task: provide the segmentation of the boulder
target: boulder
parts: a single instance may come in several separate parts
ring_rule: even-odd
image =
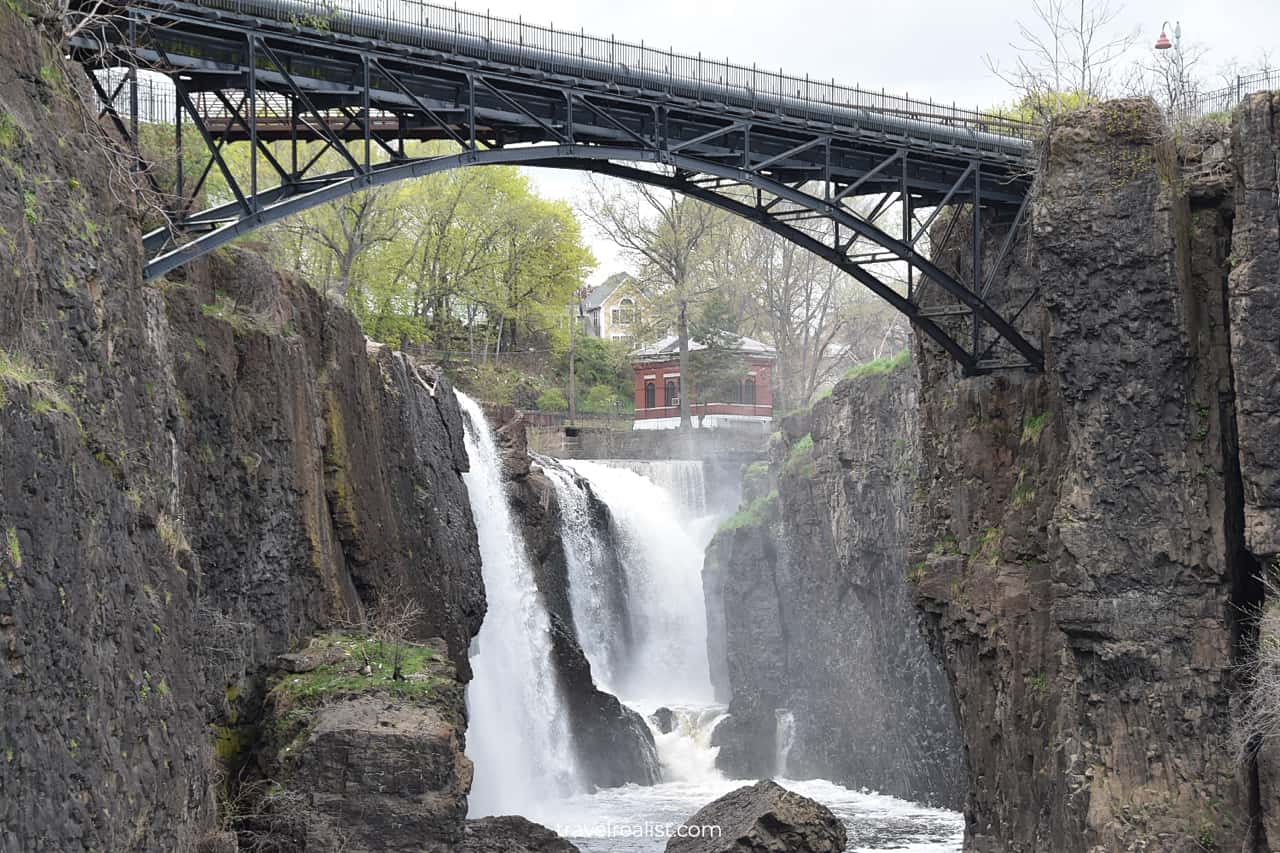
[[[826,807],[816,801],[787,790],[769,779],[736,790],[710,803],[685,822],[686,827],[719,827],[719,833],[700,832],[698,837],[674,837],[668,843],[665,853],[843,853],[847,843],[846,831],[840,820]]]
[[[246,811],[252,816],[242,828],[280,853],[363,853],[370,852],[455,853],[461,843],[473,766],[462,750],[465,710],[463,693],[443,639],[421,644],[392,644],[363,636],[330,635],[314,640],[308,650],[324,657],[323,645],[343,652],[336,663],[318,665],[306,673],[277,675],[267,695],[257,764],[271,783],[256,802],[248,798]]]
[[[518,816],[500,816],[468,821],[465,827],[462,853],[580,853],[579,848],[545,827]]]
[[[676,723],[674,713],[670,708],[664,707],[659,707],[653,714],[651,718],[660,733],[666,734],[670,733],[674,728]]]

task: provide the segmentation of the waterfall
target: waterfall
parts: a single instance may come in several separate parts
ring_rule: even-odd
[[[565,461],[572,470],[588,481],[593,491],[607,504],[614,521],[615,546],[626,581],[631,648],[626,660],[611,673],[612,686],[628,703],[653,707],[670,703],[705,704],[713,701],[706,650],[706,621],[701,576],[704,549],[714,533],[716,518],[697,515],[691,507],[704,504],[699,463],[647,463],[649,477],[612,464],[578,461]],[[592,617],[575,610],[575,624],[581,631],[582,619]],[[665,489],[655,479],[671,484]],[[571,586],[579,580],[571,576]]]
[[[480,406],[461,392],[456,394],[465,416],[465,443],[471,470],[464,476],[478,533],[488,610],[478,636],[472,645],[473,679],[466,691],[469,720],[466,751],[476,766],[469,811],[471,816],[526,813],[545,800],[575,792],[579,778],[565,710],[553,665],[549,618],[537,589],[525,544],[512,515],[502,476],[502,460]]]
[[[795,720],[794,713],[790,710],[785,708],[775,709],[776,726],[775,737],[776,750],[774,778],[787,778],[789,754],[794,744],[795,738]]]
[[[708,510],[704,468],[702,461],[672,460],[653,461],[631,460],[606,460],[601,464],[634,472],[674,496],[684,510],[694,517],[706,516]]]
[[[654,720],[649,717],[664,780],[697,783],[713,782],[724,778],[714,764],[720,749],[711,743],[716,726],[727,717],[723,706],[691,707],[669,707],[672,714],[671,730],[665,733],[653,725]]]
[[[629,651],[629,629],[626,580],[613,548],[614,544],[607,517],[601,519],[593,507],[589,487],[555,459],[534,455],[554,488],[560,513],[559,531],[566,558],[569,598],[577,638],[591,666],[593,678],[598,687],[611,692]]]

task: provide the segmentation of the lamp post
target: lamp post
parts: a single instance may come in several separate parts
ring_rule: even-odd
[[[1172,41],[1168,38],[1167,33],[1169,23],[1166,19],[1162,24],[1160,33],[1154,45],[1156,50],[1167,50],[1171,48],[1175,48],[1180,51],[1180,45],[1181,31],[1180,22],[1174,22],[1174,40]]]
[[[1170,21],[1165,20],[1162,25],[1160,33],[1154,45],[1156,51],[1168,51],[1172,49],[1169,61],[1172,67],[1174,78],[1170,87],[1170,110],[1175,111],[1186,107],[1185,102],[1189,100],[1185,70],[1185,57],[1181,49],[1181,29],[1180,22],[1174,21],[1172,42],[1167,34]]]

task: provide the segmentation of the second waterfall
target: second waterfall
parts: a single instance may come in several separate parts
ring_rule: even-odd
[[[465,418],[465,439],[471,469],[465,477],[480,544],[487,610],[481,631],[473,644],[473,680],[467,689],[469,724],[467,752],[476,766],[469,806],[471,816],[530,813],[549,797],[571,795],[580,785],[564,701],[553,665],[549,617],[537,589],[524,538],[514,520],[502,476],[502,458],[480,405],[466,395],[457,393]]]

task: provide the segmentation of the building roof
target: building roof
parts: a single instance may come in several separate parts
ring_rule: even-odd
[[[679,339],[677,335],[668,335],[660,340],[642,347],[632,352],[632,357],[643,360],[649,360],[677,354],[679,350]],[[776,349],[758,340],[749,337],[741,336],[736,350],[741,353],[771,357],[776,355]],[[689,351],[701,350],[706,348],[705,344],[695,339],[690,338],[689,343]]]
[[[591,290],[582,300],[582,311],[587,312],[601,308],[606,300],[621,286],[631,281],[632,277],[627,272],[619,272],[610,276],[602,283]]]

